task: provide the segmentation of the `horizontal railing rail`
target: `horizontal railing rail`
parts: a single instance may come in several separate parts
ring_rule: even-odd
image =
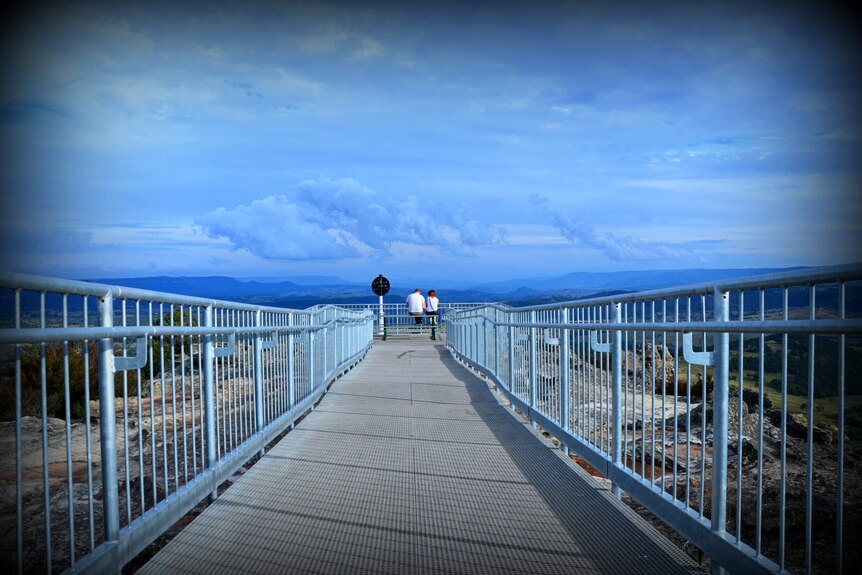
[[[381,318],[381,308],[379,303],[366,303],[362,304],[338,304],[343,308],[357,310],[369,310],[375,315],[375,329],[379,334],[386,327],[395,332],[416,326],[415,317],[410,315],[405,303],[384,303],[382,309],[382,322]],[[458,310],[473,308],[482,304],[463,302],[448,302],[439,304],[438,315],[435,321],[442,325],[442,318],[445,314]],[[431,327],[429,316],[422,316],[422,326]]]
[[[4,513],[15,524],[6,524],[0,556],[10,572],[118,573],[124,565],[202,500],[216,498],[220,486],[249,461],[263,454],[266,445],[293,426],[318,401],[330,383],[362,359],[373,339],[373,315],[367,311],[320,305],[311,310],[289,310],[91,283],[19,274],[0,274],[0,450]]]
[[[711,557],[713,573],[843,572],[862,507],[859,487],[846,471],[860,465],[858,444],[862,434],[862,266],[856,264],[520,308],[483,304],[446,315],[448,345],[463,362],[490,378],[512,406],[558,439],[564,449],[611,480],[615,494],[633,497]]]

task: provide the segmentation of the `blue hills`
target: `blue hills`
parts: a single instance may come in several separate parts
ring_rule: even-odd
[[[430,281],[388,276],[393,286],[385,301],[400,302],[416,287],[435,287],[444,301],[476,302],[499,301],[521,305],[580,298],[598,294],[632,292],[703,283],[726,279],[804,269],[800,267],[789,268],[684,269],[611,272],[574,272],[556,277],[525,278],[470,284],[459,278]],[[266,278],[267,281],[238,279],[226,276],[193,276],[187,277],[156,276],[131,278],[108,278],[92,280],[101,283],[200,297],[250,302],[276,306],[304,307],[318,303],[369,303],[379,300],[370,289],[371,278],[366,282],[351,282],[330,276],[298,276],[294,278]]]

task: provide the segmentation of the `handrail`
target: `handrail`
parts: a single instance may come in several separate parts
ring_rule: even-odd
[[[862,332],[862,319],[836,320],[772,320],[763,322],[751,321],[707,322],[651,322],[615,323],[607,322],[585,323],[571,323],[564,325],[557,323],[541,323],[497,321],[487,316],[475,314],[473,315],[453,317],[448,321],[454,324],[470,319],[481,318],[495,326],[504,327],[559,329],[570,331],[589,329],[594,330],[616,330],[630,332],[642,331],[691,332],[721,333],[725,332],[744,333],[800,333],[837,334]]]
[[[487,377],[513,408],[560,440],[562,446],[609,478],[617,495],[626,492],[700,548],[712,561],[712,572],[759,573],[811,572],[813,566],[842,573],[845,556],[843,514],[851,496],[842,490],[848,433],[862,434],[844,415],[848,393],[862,394],[860,383],[847,377],[860,369],[862,264],[851,264],[518,308],[485,303],[446,315],[447,345],[462,362]],[[816,530],[835,551],[830,564],[814,553],[814,497],[819,515],[835,517],[832,529]],[[819,474],[834,473],[838,481],[837,493],[823,492],[814,480],[815,465]],[[790,398],[801,395],[801,414],[789,406]],[[822,409],[825,401],[837,406],[836,416]],[[802,502],[790,497],[801,490],[807,495]],[[804,477],[802,485],[790,483],[789,477]],[[779,406],[768,414],[768,398]],[[778,434],[777,448],[766,434]],[[821,446],[831,436],[836,447]],[[790,539],[799,529],[806,537]]]
[[[91,339],[116,338],[161,337],[168,336],[223,335],[276,334],[298,332],[315,332],[327,329],[337,324],[367,323],[368,319],[364,317],[359,319],[345,318],[332,319],[324,323],[304,326],[218,327],[143,326],[129,327],[94,328],[34,328],[0,329],[0,344],[18,344]]]
[[[715,290],[730,291],[770,288],[781,288],[793,286],[807,286],[834,282],[838,277],[843,281],[853,281],[862,280],[862,262],[851,264],[813,268],[798,271],[782,272],[693,284],[685,286],[640,291],[617,295],[602,296],[513,308],[501,303],[478,304],[471,309],[489,308],[504,311],[518,310],[522,312],[551,310],[574,305],[587,306],[610,304],[620,301],[639,302],[693,295],[712,295]]]
[[[205,497],[216,499],[218,487],[246,462],[265,453],[265,447],[315,406],[330,384],[364,358],[373,340],[373,314],[369,311],[353,311],[326,304],[313,310],[294,310],[22,274],[0,273],[0,314],[7,327],[0,329],[0,373],[6,418],[14,420],[14,452],[3,453],[3,461],[15,464],[16,538],[4,540],[4,556],[17,558],[17,572],[62,571],[69,573],[116,572]],[[24,443],[26,429],[34,424],[41,429],[41,443],[36,449]],[[85,484],[72,472],[75,461],[86,461]],[[58,444],[47,429],[58,424],[51,417],[59,417],[63,430]],[[45,502],[35,509],[29,503],[40,488]],[[50,469],[63,465],[68,471],[60,481]],[[36,467],[41,470],[41,480],[27,479]],[[64,506],[53,503],[61,492],[67,494]],[[37,565],[32,550],[42,550]],[[60,517],[67,528],[56,529]]]
[[[250,304],[212,298],[206,298],[135,288],[77,280],[70,280],[30,274],[7,272],[0,272],[0,288],[17,289],[38,292],[50,292],[84,296],[103,297],[109,294],[115,299],[138,300],[155,300],[168,304],[177,304],[201,306],[220,305],[236,310],[282,312],[290,311],[294,313],[311,314],[321,312],[332,306],[328,305],[315,310],[289,310],[279,307]]]
[[[796,570],[795,553],[812,563],[813,501],[792,508],[787,470],[801,464],[807,493],[814,493],[813,466],[821,450],[814,437],[829,431],[805,424],[802,439],[789,436],[791,425],[821,417],[814,391],[832,390],[832,375],[817,370],[834,367],[838,416],[833,417],[838,485],[844,475],[847,395],[860,385],[845,376],[858,365],[857,345],[862,329],[858,308],[862,265],[855,264],[519,308],[498,304],[448,304],[442,317],[448,346],[466,364],[489,377],[513,406],[554,435],[568,449],[605,475],[618,493],[625,490],[708,554],[716,571],[776,573]],[[18,557],[18,573],[41,568],[24,564],[24,548],[44,549],[43,564],[71,573],[115,571],[205,497],[215,498],[220,484],[316,404],[329,385],[364,357],[373,339],[376,304],[364,305],[362,311],[329,305],[293,310],[38,276],[0,273],[0,298],[9,328],[0,329],[1,387],[14,402],[16,485],[16,541],[7,541],[7,555]],[[766,393],[778,402],[780,503],[771,502],[763,483],[774,470],[767,435]],[[807,292],[806,314],[791,317],[790,290]],[[806,542],[789,544],[790,521],[805,516]],[[22,443],[26,427],[34,423],[41,429],[41,445],[33,450]],[[835,570],[841,573],[843,526],[836,518]],[[45,507],[36,513],[23,506],[39,488],[46,496]],[[800,388],[806,393],[804,413],[794,413],[787,404]],[[66,488],[68,517],[46,500]],[[773,513],[777,518],[781,541],[770,541],[765,524]],[[72,461],[87,461],[86,487],[73,474]],[[754,476],[762,483],[750,489],[756,505],[743,505],[742,494]],[[767,311],[766,290],[777,290],[781,304]],[[61,444],[54,444],[48,427],[65,424]],[[839,518],[847,500],[840,486],[833,504]],[[67,478],[59,483],[49,470],[65,462]],[[42,469],[40,481],[25,480],[23,469]],[[756,405],[743,407],[743,393],[757,392]],[[809,460],[798,464],[788,453],[801,449]],[[780,356],[778,372],[764,365]],[[101,466],[93,468],[94,448],[100,452]],[[23,406],[30,393],[39,401]],[[55,529],[60,519],[70,528]],[[734,476],[741,460],[749,462]]]

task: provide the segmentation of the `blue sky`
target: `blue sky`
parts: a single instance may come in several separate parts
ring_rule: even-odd
[[[859,22],[831,3],[661,2],[342,3],[338,2],[80,2],[4,9],[0,125],[2,152],[2,269],[73,278],[173,275],[289,276],[323,274],[361,281],[375,276],[488,280],[587,271],[825,265],[862,261],[860,70]]]

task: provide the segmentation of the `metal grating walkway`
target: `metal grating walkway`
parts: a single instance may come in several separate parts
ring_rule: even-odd
[[[694,562],[524,423],[502,407],[486,384],[452,358],[440,342],[415,338],[377,342],[365,360],[332,386],[317,408],[262,459],[138,572],[144,575],[160,574],[289,573],[389,573],[401,575],[430,573],[637,574],[704,573]]]

